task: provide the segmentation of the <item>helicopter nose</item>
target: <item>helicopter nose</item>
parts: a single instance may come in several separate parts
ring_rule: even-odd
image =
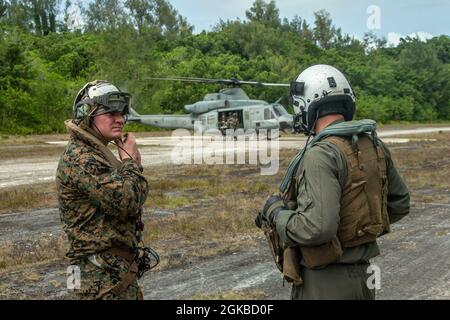
[[[287,122],[285,121],[281,121],[280,123],[279,121],[280,127],[281,130],[290,129],[292,128],[292,123]]]
[[[283,116],[279,118],[279,121],[280,129],[291,129],[292,127],[292,118],[290,117],[285,117]]]

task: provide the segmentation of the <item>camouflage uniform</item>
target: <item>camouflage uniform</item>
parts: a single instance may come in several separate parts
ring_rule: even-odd
[[[130,264],[123,257],[108,253],[110,248],[121,248],[132,252],[137,248],[143,226],[141,221],[142,207],[146,199],[148,191],[147,181],[141,174],[143,170],[134,160],[125,159],[118,169],[109,162],[98,146],[78,132],[72,131],[70,140],[59,162],[56,178],[60,216],[67,234],[70,246],[67,256],[70,260],[72,265],[79,265],[81,272],[81,290],[76,290],[77,298],[86,299],[100,298],[111,299],[136,299],[141,295],[136,279],[127,289],[118,296],[107,291],[119,282],[119,273],[128,271]],[[101,298],[99,295],[101,289],[104,294]]]
[[[227,128],[228,130],[227,121],[224,119],[226,118],[222,118],[222,120],[218,121],[217,126],[220,131],[224,136]]]
[[[234,115],[230,117],[227,120],[227,124],[228,128],[235,129],[237,129],[239,126],[239,122],[238,118]]]

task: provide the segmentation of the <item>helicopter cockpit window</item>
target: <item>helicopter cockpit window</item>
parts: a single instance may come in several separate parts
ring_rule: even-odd
[[[288,113],[285,109],[285,108],[280,105],[273,105],[273,108],[277,117],[284,115],[288,115]]]
[[[264,111],[264,120],[274,119],[275,117],[269,108],[265,108]]]

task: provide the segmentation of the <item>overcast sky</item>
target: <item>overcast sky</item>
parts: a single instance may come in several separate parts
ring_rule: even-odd
[[[450,0],[321,0],[277,0],[276,4],[280,12],[280,17],[291,19],[296,15],[306,19],[313,26],[314,18],[313,13],[323,8],[330,12],[332,20],[337,27],[341,27],[343,32],[362,38],[365,32],[372,31],[379,36],[385,36],[390,44],[397,44],[401,36],[409,35],[418,33],[421,39],[443,34],[450,35]],[[195,26],[194,32],[198,33],[204,30],[209,30],[221,19],[245,19],[245,11],[250,8],[254,0],[168,0],[178,12],[187,18],[190,23]]]

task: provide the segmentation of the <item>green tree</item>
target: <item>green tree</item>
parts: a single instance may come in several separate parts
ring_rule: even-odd
[[[29,8],[26,4],[26,2],[22,0],[10,0],[9,2],[5,1],[3,9],[4,10],[4,14],[0,21],[1,21],[4,26],[8,27],[16,27],[25,31],[29,32],[33,30],[33,26],[32,19]]]
[[[416,38],[410,38],[408,37],[401,42],[397,74],[398,78],[401,82],[403,86],[407,85],[415,89],[413,93],[416,103],[416,108],[414,117],[418,120],[423,120],[423,110],[431,108],[437,113],[439,118],[450,118],[450,111],[448,108],[450,86],[449,82],[450,76],[448,65],[444,65],[438,57],[437,52],[433,47],[433,43],[425,43]]]
[[[2,10],[1,8],[6,8],[6,9],[3,15],[3,21],[6,17],[6,22],[11,26],[15,26],[27,31],[32,31],[37,35],[47,35],[51,32],[57,32],[57,20],[56,18],[59,12],[60,0],[12,0],[8,3],[3,1],[4,5],[0,5],[0,14]]]
[[[293,19],[290,21],[289,20],[285,18],[284,25],[285,26],[286,26],[288,31],[292,32],[298,35],[302,41],[304,41],[313,42],[314,38],[313,37],[313,31],[311,30],[309,25],[306,20],[297,15],[295,15]]]
[[[267,26],[276,27],[280,26],[281,21],[279,15],[279,10],[276,6],[275,1],[272,0],[268,3],[263,0],[255,0],[255,1],[250,9],[246,11],[246,16],[250,21],[259,22]]]
[[[314,25],[315,25],[313,33],[315,41],[321,48],[328,49],[333,46],[333,41],[336,35],[336,28],[332,25],[332,20],[329,13],[324,9],[313,13],[315,17]]]
[[[0,0],[0,21],[2,21],[2,19],[6,16],[9,4],[4,0]]]
[[[155,19],[152,13],[155,8],[155,3],[149,0],[125,0],[125,6],[130,12],[131,22],[137,30],[139,34],[142,34],[144,30],[149,28],[155,25]]]
[[[118,0],[95,0],[89,4],[87,9],[83,10],[86,18],[86,30],[90,32],[108,31],[113,31],[126,24],[126,14],[123,7],[122,3]]]
[[[177,10],[173,8],[169,2],[165,0],[154,0],[155,6],[155,13],[157,25],[160,29],[162,34],[172,40],[178,36],[184,36],[188,35],[193,32],[193,27],[188,23],[187,19],[180,15]]]

